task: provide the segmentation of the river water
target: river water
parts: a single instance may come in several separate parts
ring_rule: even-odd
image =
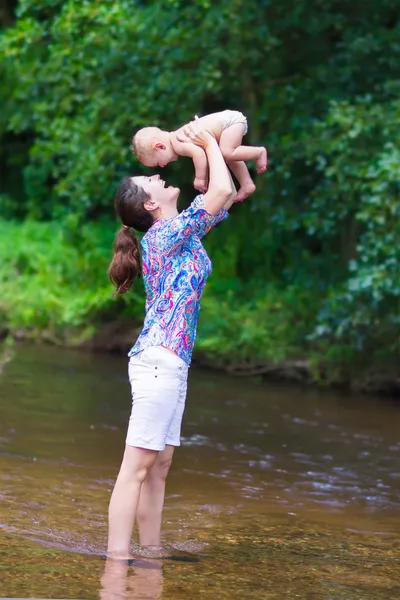
[[[168,482],[162,539],[176,560],[140,560],[133,565],[105,562],[108,501],[121,459],[130,404],[125,357],[85,353],[50,347],[20,347],[0,378],[0,596],[113,600],[254,599],[386,600],[400,598],[400,405],[393,401],[275,385],[262,386],[248,380],[231,378],[192,367],[181,448],[177,450]]]

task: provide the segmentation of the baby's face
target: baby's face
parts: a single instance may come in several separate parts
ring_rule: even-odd
[[[164,146],[163,148],[155,148],[150,150],[141,160],[142,164],[148,167],[164,167],[171,162],[176,161],[178,157],[175,152],[171,149],[169,149]]]

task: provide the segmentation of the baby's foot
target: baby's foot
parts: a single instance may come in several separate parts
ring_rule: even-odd
[[[252,181],[249,181],[251,182],[246,183],[240,187],[236,196],[234,199],[234,202],[240,202],[242,201],[250,195],[254,193],[256,189],[256,187]]]
[[[256,168],[258,173],[262,173],[266,171],[267,167],[267,151],[265,147],[261,147],[260,150],[260,154],[257,160],[256,161]]]

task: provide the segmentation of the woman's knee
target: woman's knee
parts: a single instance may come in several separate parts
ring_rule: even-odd
[[[163,459],[157,460],[152,468],[149,473],[149,477],[159,480],[166,480],[172,463],[172,458],[165,458]]]
[[[158,452],[134,447],[127,446],[124,455],[120,471],[120,477],[140,483],[144,482],[157,459]]]

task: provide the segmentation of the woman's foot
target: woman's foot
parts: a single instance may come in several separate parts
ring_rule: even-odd
[[[129,550],[125,550],[127,551],[107,551],[106,558],[108,559],[125,561],[129,560],[133,560],[135,558],[134,555],[129,552]]]
[[[256,188],[256,187],[252,181],[249,181],[244,184],[240,187],[236,196],[233,201],[236,203],[237,202],[241,202],[246,198],[255,192]]]
[[[172,554],[172,548],[170,552],[167,548],[161,546],[141,546],[138,552],[138,556],[149,559],[158,560],[167,559],[180,562],[198,562],[201,560],[195,556],[187,556],[186,554],[176,553]]]
[[[266,171],[267,167],[267,151],[265,147],[261,147],[260,150],[260,154],[257,160],[256,161],[256,168],[258,173],[262,173]]]
[[[147,546],[141,546],[138,552],[139,556],[156,559],[157,558],[165,558],[170,557],[170,553],[164,547],[160,545],[149,545]]]

